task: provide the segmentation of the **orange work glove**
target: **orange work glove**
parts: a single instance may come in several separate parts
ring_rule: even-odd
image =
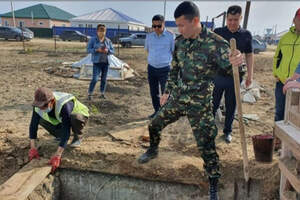
[[[38,152],[36,148],[31,148],[29,151],[29,155],[28,153],[29,157],[29,161],[31,161],[33,158],[40,159]]]
[[[58,167],[59,167],[61,160],[61,156],[55,155],[57,156],[52,156],[48,164],[52,165],[52,169],[51,171],[53,174]]]

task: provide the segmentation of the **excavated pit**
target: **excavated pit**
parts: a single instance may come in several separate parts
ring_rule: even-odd
[[[174,200],[205,199],[206,193],[197,186],[193,185],[147,180],[117,175],[106,174],[97,172],[84,171],[80,171],[68,169],[61,169],[54,175],[49,175],[29,196],[27,200],[83,200],[150,200],[155,199]]]

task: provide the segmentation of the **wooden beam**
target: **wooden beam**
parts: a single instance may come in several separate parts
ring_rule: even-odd
[[[287,179],[281,171],[280,186],[280,195],[284,196],[284,193],[286,185]],[[286,157],[289,157],[289,150],[287,148],[286,142],[285,144],[283,141],[282,146],[282,151],[280,157],[282,159]]]
[[[291,103],[289,104],[294,105],[299,105],[300,92],[299,91],[291,90],[292,95],[291,96]]]
[[[44,159],[38,160],[34,159],[20,170],[4,183],[0,186],[0,199],[3,200],[23,200],[27,198],[29,194],[33,192],[33,191],[45,178],[51,171],[51,167],[52,166],[48,165],[48,160]]]
[[[300,193],[300,182],[298,178],[290,171],[292,169],[288,169],[288,168],[284,162],[285,161],[279,160],[278,165],[281,171],[284,175],[289,181],[292,185],[295,190],[299,193]],[[296,164],[295,167],[296,169]]]
[[[298,106],[291,106],[290,110],[289,111],[289,122],[293,124],[293,125],[299,129],[299,134],[300,132],[300,112],[298,112]]]
[[[282,121],[280,121],[275,123],[275,135],[282,140],[282,142],[286,144],[288,148],[292,151],[294,156],[299,160],[300,160],[300,137],[299,130],[298,130],[294,127],[288,124],[286,124]]]
[[[292,96],[292,91],[290,88],[288,91],[287,89],[286,96],[285,110],[284,117],[284,122],[287,123],[288,123],[289,119],[289,115],[288,114],[290,109]]]

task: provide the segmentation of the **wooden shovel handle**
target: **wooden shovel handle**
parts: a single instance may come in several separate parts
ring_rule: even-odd
[[[240,93],[240,84],[239,71],[237,66],[232,66],[233,70],[234,83],[235,91],[236,103],[238,112],[239,130],[240,134],[241,142],[243,156],[243,160],[244,176],[247,183],[249,179],[249,164],[247,151],[247,147],[245,135],[245,131],[243,121],[242,107]],[[232,52],[236,50],[236,41],[233,37],[231,40],[230,38],[230,47]]]

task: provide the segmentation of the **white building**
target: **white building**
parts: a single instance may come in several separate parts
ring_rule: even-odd
[[[119,29],[117,28],[124,29],[128,29],[131,31],[144,31],[146,26],[144,23],[130,17],[126,15],[111,8],[106,8],[108,9],[104,9],[90,13],[86,14],[70,19],[71,25],[73,27],[81,27],[96,28],[98,24],[105,24],[106,28]]]

